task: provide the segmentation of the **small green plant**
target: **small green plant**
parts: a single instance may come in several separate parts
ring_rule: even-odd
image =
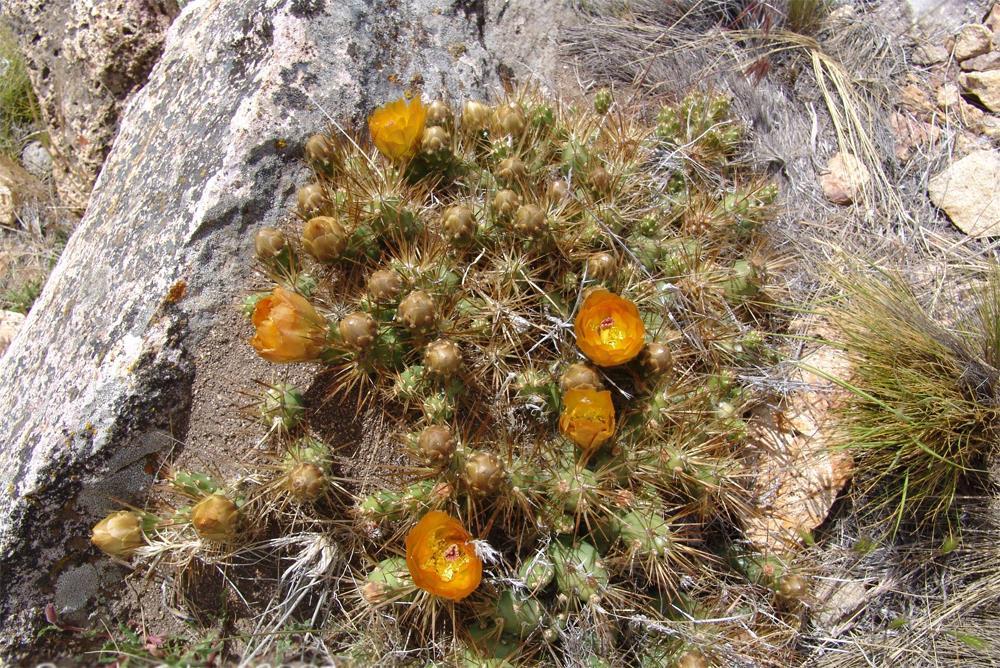
[[[214,635],[196,640],[142,633],[124,624],[119,624],[116,636],[105,642],[98,652],[98,663],[102,665],[112,664],[118,668],[154,665],[181,668],[214,665],[216,656],[222,651],[222,641]]]
[[[19,156],[25,139],[38,124],[40,113],[37,101],[32,88],[23,57],[20,52],[14,35],[6,25],[0,23],[0,154],[4,155],[16,160]]]
[[[12,287],[1,294],[0,295],[0,305],[5,309],[25,314],[29,311],[40,294],[44,284],[44,280],[40,279],[36,279],[26,283]]]

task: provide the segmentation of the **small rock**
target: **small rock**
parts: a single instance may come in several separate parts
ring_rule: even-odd
[[[905,86],[900,90],[899,99],[900,106],[912,112],[922,116],[933,115],[935,111],[934,105],[931,101],[928,93],[918,85],[912,83]]]
[[[0,310],[0,356],[4,353],[19,330],[25,319],[25,315],[21,313],[12,311]]]
[[[925,44],[915,50],[912,57],[912,62],[917,65],[928,66],[948,61],[949,53],[947,49],[941,45]]]
[[[0,226],[14,226],[16,222],[16,205],[13,191],[6,185],[0,183]]]
[[[955,225],[966,234],[976,238],[1000,236],[1000,152],[989,150],[978,150],[953,163],[942,172],[930,179],[928,190],[930,198],[935,205],[944,211]]]
[[[932,124],[913,119],[897,112],[893,112],[889,120],[891,128],[896,139],[895,148],[896,157],[901,161],[907,161],[918,148],[937,142],[941,134],[940,129]]]
[[[967,71],[975,71],[982,72],[996,69],[1000,69],[1000,50],[994,50],[990,52],[973,58],[968,59],[960,63],[961,69]]]
[[[824,631],[833,637],[837,637],[850,627],[850,619],[868,602],[869,592],[863,583],[853,580],[840,581],[828,580],[822,587],[818,588],[815,594],[816,603],[812,615],[812,621],[814,626]]]
[[[871,175],[866,166],[855,156],[849,153],[838,152],[830,160],[827,165],[827,171],[819,178],[825,197],[830,201],[837,204],[845,205],[856,201],[871,181]]]
[[[1000,34],[1000,2],[994,2],[990,12],[985,18],[983,22],[995,35]]]
[[[988,109],[996,113],[1000,113],[1000,70],[989,70],[991,71],[962,73],[959,77],[959,81],[965,91],[974,96]]]
[[[992,31],[983,24],[971,24],[963,27],[956,37],[954,52],[956,60],[961,61],[987,53],[992,47]]]
[[[946,110],[951,107],[957,106],[961,101],[961,92],[957,85],[951,83],[947,83],[940,87],[937,92],[936,101],[938,108],[942,110]]]
[[[47,148],[40,141],[32,141],[25,146],[21,154],[21,162],[25,169],[31,174],[40,179],[44,179],[51,175],[52,171],[52,158]]]

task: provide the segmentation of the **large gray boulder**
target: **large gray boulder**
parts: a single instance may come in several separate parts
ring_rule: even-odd
[[[252,283],[252,234],[257,227],[276,224],[290,213],[295,187],[308,177],[301,156],[305,137],[328,126],[327,116],[361,125],[372,107],[400,94],[404,86],[422,82],[425,98],[441,92],[489,97],[509,75],[551,82],[556,73],[554,30],[562,13],[557,1],[517,0],[497,4],[444,0],[203,0],[187,5],[167,33],[163,54],[144,88],[126,104],[117,138],[96,184],[87,212],[37,303],[0,364],[0,470],[4,499],[0,513],[0,652],[15,661],[50,653],[31,646],[49,603],[62,621],[86,624],[96,595],[109,584],[120,590],[122,571],[88,546],[89,526],[121,501],[143,503],[156,458],[182,448],[219,449],[234,438],[233,395],[274,371],[253,356],[244,340],[248,328],[234,307]]]
[[[16,31],[54,154],[53,173],[62,206],[82,214],[102,164],[110,149],[117,130],[119,115],[129,95],[142,86],[161,52],[165,32],[178,12],[178,2],[174,0],[7,0],[0,7],[4,19]]]

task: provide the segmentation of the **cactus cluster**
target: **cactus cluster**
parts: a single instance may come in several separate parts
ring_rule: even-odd
[[[759,637],[781,635],[772,617],[743,617],[733,609],[751,599],[779,606],[804,596],[804,581],[779,556],[756,553],[739,536],[747,507],[740,456],[748,411],[762,398],[740,383],[739,370],[768,360],[767,324],[775,263],[758,233],[776,196],[775,188],[735,160],[744,131],[723,97],[693,94],[646,123],[602,89],[589,109],[521,91],[496,104],[398,101],[376,111],[369,121],[370,138],[317,134],[304,144],[316,180],[298,189],[295,220],[282,229],[260,229],[254,243],[258,264],[275,286],[245,304],[255,329],[252,346],[269,362],[316,362],[336,395],[380,416],[395,432],[380,460],[394,464],[362,481],[332,477],[336,443],[325,445],[309,434],[301,393],[284,384],[267,388],[259,409],[279,452],[273,470],[246,481],[245,498],[174,480],[185,493],[205,497],[188,512],[199,535],[238,543],[240,536],[225,523],[250,514],[307,523],[322,532],[335,520],[338,541],[348,541],[354,578],[341,579],[341,599],[358,602],[348,615],[369,620],[327,640],[363,663],[358,635],[382,633],[408,646],[408,657],[464,665],[504,665],[526,661],[562,663],[588,656],[588,665],[726,665],[749,624]],[[193,517],[210,501],[213,525]]]

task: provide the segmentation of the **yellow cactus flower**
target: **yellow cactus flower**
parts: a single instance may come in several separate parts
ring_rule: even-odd
[[[430,511],[408,533],[405,540],[406,550],[406,563],[415,584],[429,593],[454,601],[462,600],[479,586],[482,576],[482,563],[470,541],[470,536],[460,521],[440,511]]]
[[[252,320],[257,332],[250,342],[260,356],[269,361],[278,363],[306,361],[318,358],[324,349],[327,331],[326,322],[303,296],[277,286],[270,295],[260,300],[255,307]]]
[[[563,434],[587,452],[596,450],[614,435],[615,427],[615,412],[610,392],[587,389],[571,389],[566,391],[563,397],[563,410],[560,416],[559,427]]]
[[[128,557],[139,547],[145,544],[143,534],[141,517],[135,512],[122,510],[108,515],[94,526],[92,531],[91,542],[108,555],[121,558]]]
[[[402,162],[412,157],[419,148],[426,120],[426,109],[420,98],[416,97],[408,103],[402,98],[376,109],[368,119],[369,129],[373,141],[380,152],[394,162]]]
[[[590,360],[602,367],[610,367],[624,364],[637,356],[645,346],[645,328],[635,304],[605,289],[596,289],[584,299],[574,323],[574,328],[578,347]]]

